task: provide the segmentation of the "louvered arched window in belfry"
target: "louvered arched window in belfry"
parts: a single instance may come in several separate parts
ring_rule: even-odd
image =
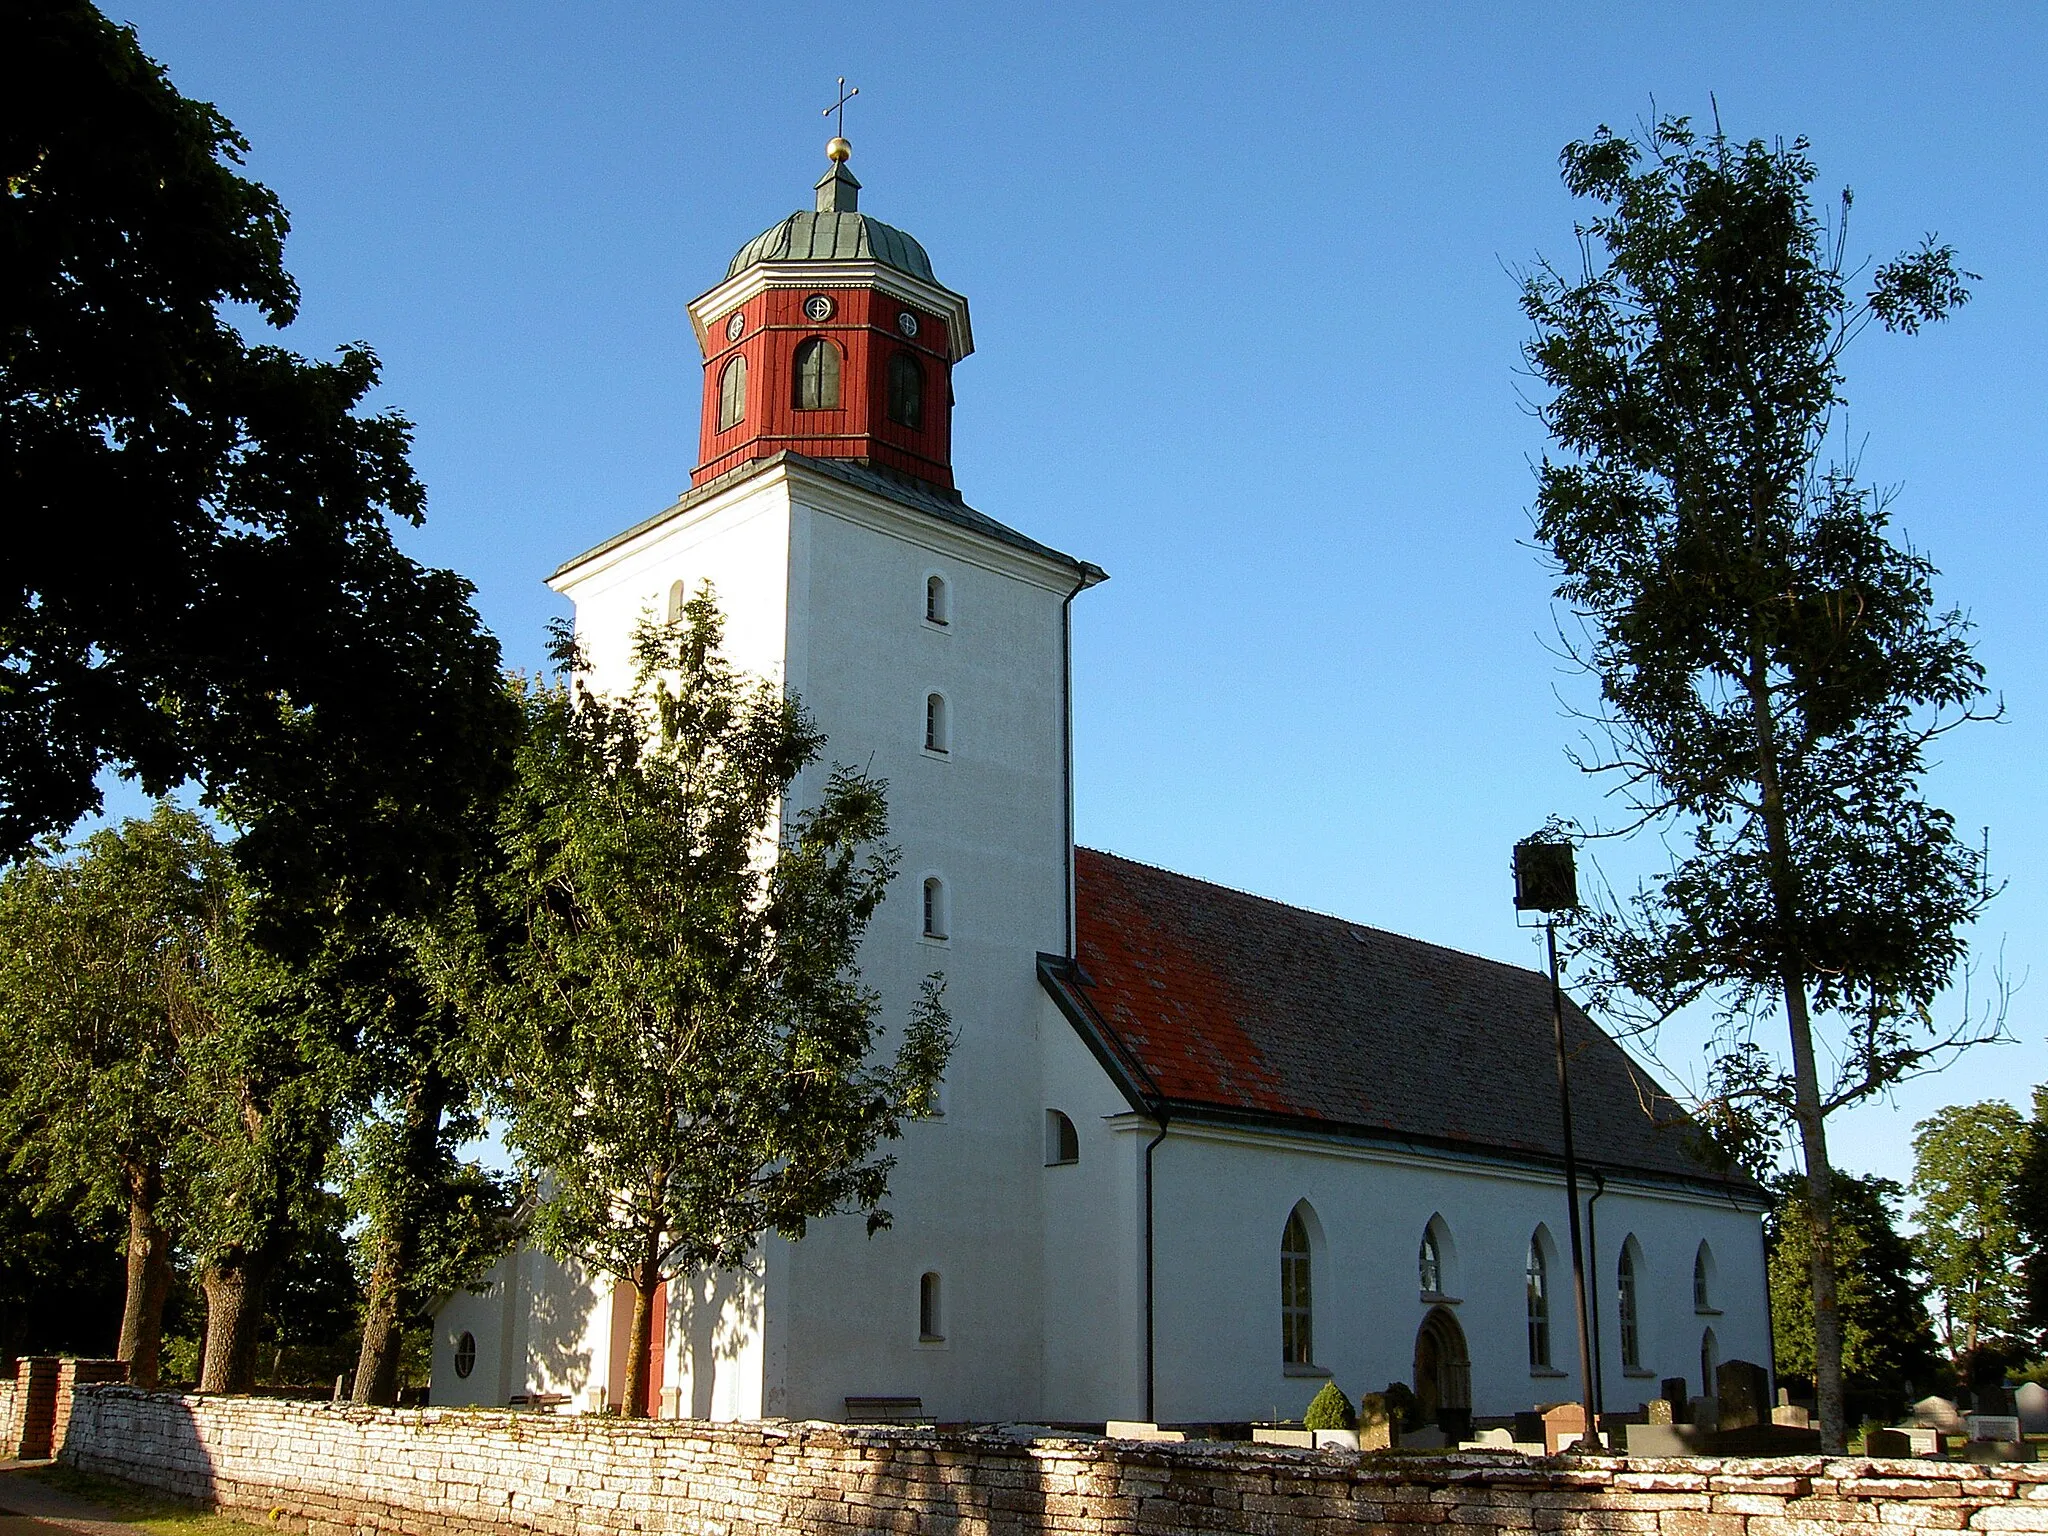
[[[834,343],[822,337],[812,337],[800,343],[794,355],[793,407],[798,410],[837,409],[841,403],[839,350]]]
[[[723,432],[736,425],[743,419],[745,408],[747,373],[746,358],[742,355],[733,358],[725,367],[720,377],[719,396],[718,429]]]
[[[916,359],[907,351],[899,351],[891,355],[887,368],[886,389],[886,414],[890,421],[913,430],[922,430],[923,371]]]

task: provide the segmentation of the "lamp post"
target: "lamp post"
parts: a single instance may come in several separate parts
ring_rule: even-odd
[[[1515,903],[1517,911],[1540,913],[1546,933],[1551,982],[1555,1055],[1562,1124],[1562,1137],[1584,1420],[1581,1449],[1603,1449],[1595,1408],[1594,1367],[1588,1325],[1588,1302],[1575,1149],[1556,937],[1559,916],[1578,907],[1574,854],[1570,842],[1539,835],[1514,845]]]

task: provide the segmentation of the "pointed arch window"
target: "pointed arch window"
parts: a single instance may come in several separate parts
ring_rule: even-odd
[[[1617,1268],[1617,1303],[1622,1363],[1626,1370],[1641,1370],[1641,1347],[1638,1298],[1638,1263],[1636,1243],[1632,1237],[1623,1245]]]
[[[915,358],[905,350],[892,353],[887,365],[886,380],[886,415],[890,421],[913,430],[922,430],[924,384],[923,370]]]
[[[1441,1251],[1434,1225],[1425,1229],[1418,1255],[1418,1268],[1420,1288],[1424,1293],[1439,1294],[1443,1291],[1443,1268]]]
[[[838,409],[841,404],[841,371],[839,349],[832,341],[822,337],[812,337],[799,344],[794,355],[792,406],[798,410]]]
[[[1284,1229],[1281,1246],[1281,1311],[1283,1364],[1313,1364],[1312,1258],[1309,1235],[1301,1207],[1297,1206],[1290,1214]]]
[[[732,358],[721,373],[719,388],[718,429],[723,432],[735,426],[744,418],[747,378],[747,363],[744,354]]]
[[[1529,1363],[1533,1369],[1548,1369],[1552,1366],[1550,1332],[1550,1292],[1547,1261],[1540,1236],[1531,1236],[1525,1274]]]
[[[1693,1275],[1693,1291],[1696,1314],[1717,1314],[1720,1310],[1714,1302],[1715,1287],[1715,1261],[1708,1242],[1701,1241],[1696,1252]]]

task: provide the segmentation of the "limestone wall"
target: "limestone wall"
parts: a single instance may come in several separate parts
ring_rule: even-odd
[[[324,1536],[394,1531],[409,1536],[602,1536],[630,1532],[744,1536],[774,1532],[1055,1533],[1059,1536],[1170,1536],[1198,1532],[1253,1532],[1266,1536],[1398,1535],[1420,1525],[1654,1536],[1902,1536],[1915,1531],[2048,1531],[2048,1468],[1808,1458],[1761,1461],[1603,1460],[1583,1466],[1500,1457],[1380,1456],[1243,1447],[1094,1442],[767,1421],[753,1424],[560,1418],[482,1410],[369,1410],[251,1399],[185,1397],[100,1385],[77,1392],[62,1457],[75,1466],[227,1508],[269,1513]]]

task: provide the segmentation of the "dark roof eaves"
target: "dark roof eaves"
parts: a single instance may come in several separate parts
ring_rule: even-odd
[[[1040,952],[1037,957],[1037,969],[1041,984],[1134,1112],[1149,1114],[1166,1100],[1141,1063],[1100,1016],[1086,996],[1068,983],[1077,978],[1078,966],[1066,957]]]
[[[668,507],[560,564],[547,579],[550,584],[577,568],[617,548],[757,474],[787,464],[823,473],[825,477],[974,533],[1073,570],[1089,585],[1108,579],[1101,567],[1041,544],[953,497],[963,512],[950,511],[942,493],[935,489],[921,492],[880,471],[868,470],[864,477],[838,472],[836,461],[811,457],[789,449],[763,459],[748,461],[702,485],[690,488]]]
[[[1414,1133],[1395,1133],[1379,1128],[1191,1100],[1163,1098],[1145,1105],[1145,1111],[1178,1123],[1212,1124],[1224,1128],[1276,1131],[1293,1135],[1431,1156],[1449,1155],[1562,1174],[1562,1159],[1524,1149]],[[1690,1176],[1620,1162],[1580,1160],[1581,1173],[1597,1172],[1723,1199],[1735,1199],[1762,1209],[1770,1203],[1766,1192],[1743,1174],[1720,1180],[1708,1175]]]

